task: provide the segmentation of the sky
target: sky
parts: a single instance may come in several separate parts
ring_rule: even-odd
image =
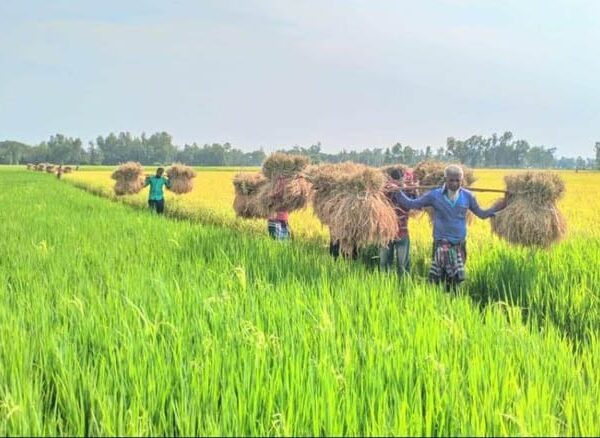
[[[397,142],[417,148],[445,146],[447,137],[464,138],[508,131],[532,144],[557,148],[557,156],[592,156],[595,142],[600,140],[600,2],[580,0],[389,0],[162,0],[0,0],[0,138],[36,144],[59,132],[88,141],[111,132],[128,131],[135,135],[167,130],[176,144],[226,142],[247,151],[262,147],[267,151],[296,145],[309,146],[320,141],[325,152],[391,146]]]

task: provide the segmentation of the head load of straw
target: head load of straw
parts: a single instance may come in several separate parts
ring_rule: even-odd
[[[259,192],[268,182],[267,178],[260,173],[237,173],[234,178],[233,183],[235,190],[235,195],[233,207],[238,217],[247,218],[266,218],[268,214],[262,206],[260,201]]]
[[[176,194],[183,194],[191,192],[193,189],[193,180],[196,176],[195,170],[188,166],[178,163],[176,163],[167,169],[166,173],[170,181],[170,191]]]
[[[312,183],[315,194],[313,198],[313,208],[318,218],[325,224],[329,226],[331,235],[333,239],[339,240],[341,251],[347,254],[351,253],[354,247],[363,248],[373,244],[384,245],[395,237],[397,230],[397,219],[393,208],[383,191],[387,177],[378,169],[354,163],[342,163],[338,164],[320,166],[308,173],[307,178]]]
[[[506,189],[509,193],[507,207],[492,218],[492,231],[500,237],[511,243],[526,246],[546,248],[562,239],[566,233],[566,220],[555,204],[564,194],[565,186],[558,174],[546,172],[528,172],[505,176]]]
[[[120,195],[131,194],[135,194],[141,191],[144,186],[143,168],[139,162],[131,162],[131,161],[121,165],[112,173],[111,178],[116,181],[114,188],[115,194]]]
[[[263,210],[269,214],[279,211],[293,211],[305,208],[311,195],[311,186],[301,173],[308,165],[309,159],[304,156],[281,153],[273,153],[267,158],[263,164],[262,169],[263,174],[268,180],[266,184],[259,189],[258,196]]]
[[[274,179],[278,177],[285,177],[292,178],[304,170],[309,163],[309,158],[305,156],[276,152],[268,156],[262,164],[262,174],[269,179]]]

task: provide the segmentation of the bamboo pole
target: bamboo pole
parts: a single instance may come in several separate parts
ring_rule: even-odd
[[[405,191],[418,189],[422,189],[429,190],[442,187],[438,185],[432,185],[430,186],[409,186],[396,188],[385,191],[394,192]],[[483,192],[502,193],[504,194],[509,193],[505,190],[497,189],[483,188],[462,187],[470,191],[477,192]]]

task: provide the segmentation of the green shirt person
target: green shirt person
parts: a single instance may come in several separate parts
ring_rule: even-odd
[[[164,168],[160,167],[156,170],[156,175],[146,177],[144,184],[144,188],[149,185],[150,187],[148,203],[150,209],[154,211],[158,214],[163,214],[165,205],[163,187],[171,188],[171,183],[168,178],[164,177]]]

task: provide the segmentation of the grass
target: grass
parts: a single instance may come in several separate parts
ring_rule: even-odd
[[[600,260],[600,241],[595,231],[572,228],[569,239],[549,253],[512,248],[485,233],[485,227],[470,234],[469,283],[455,296],[422,282],[429,250],[417,241],[414,256],[417,276],[401,281],[355,263],[333,262],[319,244],[297,241],[283,245],[256,234],[184,220],[173,221],[92,196],[46,174],[12,170],[0,173],[3,230],[0,295],[0,435],[595,435],[600,428],[600,315],[597,288],[600,278],[593,260]]]

